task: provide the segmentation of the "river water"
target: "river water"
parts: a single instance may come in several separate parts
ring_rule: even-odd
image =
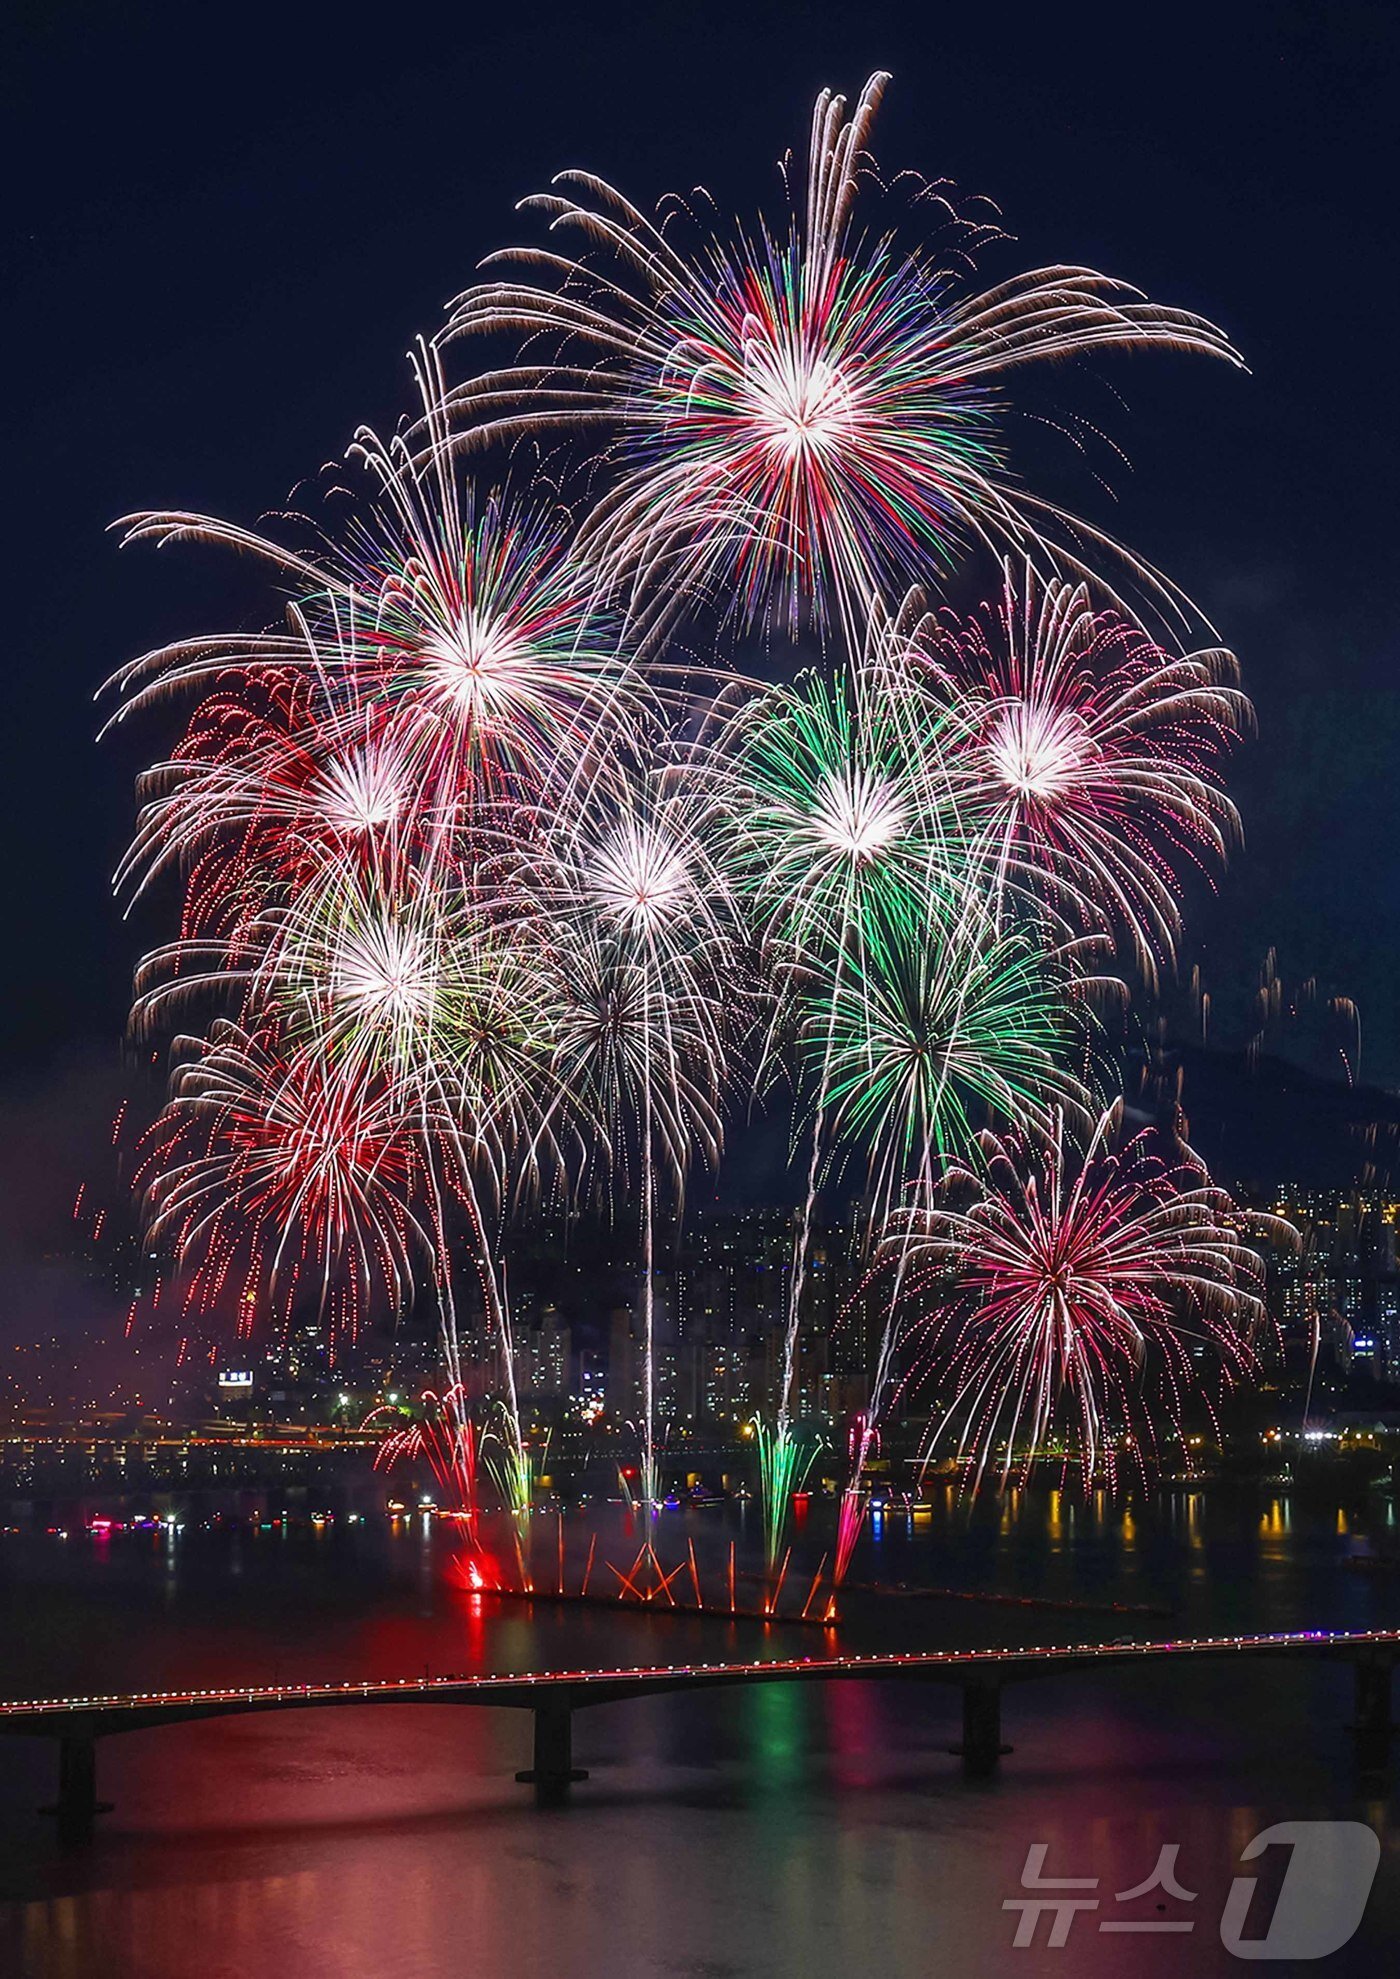
[[[537,1810],[512,1776],[529,1758],[525,1713],[407,1706],[212,1721],[113,1738],[100,1745],[101,1792],[116,1803],[90,1851],[62,1851],[36,1806],[53,1792],[53,1747],[30,1739],[0,1743],[0,1973],[36,1979],[389,1979],[779,1975],[1204,1974],[1241,1969],[1219,1922],[1234,1878],[1259,1876],[1244,1936],[1265,1934],[1289,1857],[1284,1847],[1243,1868],[1240,1851],[1271,1824],[1304,1821],[1364,1822],[1380,1837],[1380,1865],[1360,1927],[1347,1947],[1315,1962],[1270,1959],[1273,1971],[1388,1972],[1400,1934],[1400,1834],[1386,1789],[1358,1781],[1345,1728],[1352,1702],[1349,1671],[1318,1662],[1154,1665],[1043,1680],[1008,1691],[1003,1732],[1015,1748],[993,1781],[967,1782],[947,1748],[957,1737],[958,1692],[938,1685],[769,1685],[616,1704],[575,1719],[575,1759],[592,1773],[567,1809]],[[381,1495],[323,1525],[279,1524],[256,1500],[181,1507],[184,1529],[87,1533],[81,1507],[0,1534],[0,1693],[11,1697],[159,1687],[752,1657],[1400,1624],[1400,1529],[1387,1499],[1346,1507],[1282,1492],[1214,1487],[1124,1504],[1040,1492],[880,1519],[862,1541],[851,1580],[947,1590],[887,1598],[852,1589],[838,1635],[782,1624],[501,1603],[462,1586],[460,1537],[443,1521],[383,1518]],[[743,1506],[662,1515],[657,1551],[679,1564],[692,1538],[705,1594],[723,1599],[733,1540],[740,1605],[757,1604],[758,1519]],[[1043,1916],[1030,1947],[1015,1946],[1028,1852],[1044,1844],[1041,1875],[1094,1881],[1058,1949]],[[618,1508],[600,1507],[593,1588],[616,1585],[607,1563],[629,1568],[640,1540]],[[799,1607],[831,1532],[817,1510],[798,1534],[782,1606]],[[579,1585],[591,1526],[578,1514],[563,1525],[566,1585]],[[538,1585],[557,1575],[558,1527],[536,1519],[531,1556]],[[1174,1843],[1177,1887],[1122,1902]],[[1190,1930],[1105,1933],[1109,1921],[1190,1924]],[[961,1599],[995,1592],[1054,1606]]]

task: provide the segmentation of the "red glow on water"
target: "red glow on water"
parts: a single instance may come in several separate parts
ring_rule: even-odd
[[[458,1587],[470,1593],[495,1592],[505,1588],[507,1583],[494,1556],[482,1548],[473,1548],[458,1555],[449,1568],[449,1576]]]

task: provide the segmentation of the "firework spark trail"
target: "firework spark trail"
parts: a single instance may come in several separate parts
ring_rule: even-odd
[[[822,1447],[816,1438],[804,1442],[792,1422],[781,1413],[771,1428],[759,1415],[752,1419],[752,1427],[757,1454],[765,1539],[765,1563],[771,1576],[781,1556],[787,1518],[794,1496],[802,1490]],[[785,1366],[783,1378],[786,1386],[792,1379],[791,1371]]]
[[[799,1041],[812,1076],[807,1181],[794,1241],[779,1408],[773,1434],[759,1441],[769,1549],[776,1559],[791,1476],[798,1461],[791,1418],[803,1290],[814,1208],[824,1168],[870,1126],[877,1223],[901,1184],[927,1188],[937,1161],[971,1132],[963,1101],[974,1098],[1001,1115],[1037,1102],[1037,1078],[1053,1080],[1054,1033],[1021,940],[991,927],[964,844],[957,842],[944,721],[911,728],[911,660],[927,618],[916,594],[889,626],[876,622],[860,667],[830,687],[820,680],[772,698],[748,737],[740,779],[746,814],[739,841],[754,870],[759,911],[789,954],[803,1019]],[[856,1493],[885,1389],[893,1343],[886,1328],[856,1472]],[[849,1558],[849,1543],[838,1554],[838,1577]]]
[[[993,895],[1015,919],[1050,905],[1053,925],[1126,935],[1149,981],[1174,954],[1180,905],[1171,852],[1203,864],[1207,854],[1222,857],[1236,824],[1234,812],[1206,774],[1250,712],[1242,696],[1221,678],[1232,663],[1219,652],[1173,658],[1113,614],[1092,612],[1083,586],[1038,586],[1028,569],[1019,592],[1008,564],[1001,608],[930,643],[929,660],[938,698],[958,708],[962,719],[953,741],[968,823],[984,832],[995,861]],[[899,1301],[911,1223],[905,1222],[891,1302],[844,1511],[835,1577],[843,1575],[859,1524],[858,1485],[899,1345]]]
[[[822,1018],[836,1042],[829,1066],[828,1095],[836,1144],[866,1145],[873,1228],[888,1227],[898,1197],[907,1211],[930,1200],[944,1166],[972,1142],[979,1113],[1004,1121],[1046,1122],[1054,1100],[1081,1101],[1082,1090],[1062,1062],[1066,1016],[1063,959],[1039,955],[1024,936],[1000,932],[978,891],[972,887],[951,918],[934,919],[898,895],[862,918],[860,968],[836,993]],[[897,1242],[892,1288],[842,1511],[834,1578],[842,1581],[859,1528],[864,1469],[878,1432],[900,1336],[900,1305],[908,1254],[907,1235]]]
[[[314,696],[306,740],[312,747],[358,745],[369,708],[375,737],[403,757],[395,795],[419,829],[450,833],[475,823],[490,800],[515,799],[528,806],[565,803],[599,727],[624,726],[646,685],[625,655],[593,570],[572,545],[569,519],[539,504],[465,482],[446,425],[442,380],[428,352],[419,375],[425,443],[413,451],[401,435],[386,443],[362,428],[352,452],[374,490],[337,538],[319,537],[315,561],[217,518],[167,511],[140,513],[121,522],[124,543],[207,541],[252,554],[294,584],[287,632],[178,642],[127,664],[109,684],[123,695],[115,721],[179,690],[226,686],[230,676],[276,687],[303,681]]]
[[[1075,969],[1082,975],[1096,945],[1125,935],[1142,973],[1154,982],[1159,961],[1172,961],[1179,924],[1178,864],[1222,859],[1237,826],[1233,809],[1209,776],[1232,736],[1249,722],[1249,705],[1229,681],[1230,659],[1218,652],[1174,658],[1112,612],[1093,612],[1083,586],[1039,585],[1028,568],[1019,587],[1008,563],[1001,605],[968,624],[944,618],[937,630],[925,619],[912,649],[944,724],[941,732],[967,843],[963,853],[975,900],[984,886],[995,929],[1043,926],[1051,939],[1081,948]],[[907,1252],[901,1249],[843,1512],[835,1578],[843,1576],[859,1526],[860,1482],[877,1429],[899,1346],[899,1300]],[[903,1170],[906,1183],[926,1190],[933,1171],[925,1161],[921,1174]],[[1034,1118],[1003,1104],[1002,1118]],[[939,1153],[956,1153],[955,1137]]]
[[[420,1415],[412,1421],[392,1428],[375,1451],[374,1469],[389,1471],[402,1461],[426,1460],[442,1497],[460,1506],[466,1514],[464,1523],[469,1545],[474,1553],[481,1551],[477,1492],[478,1440],[465,1389],[455,1384],[440,1394],[427,1390],[420,1398]],[[367,1428],[391,1413],[383,1407],[371,1411],[361,1426]]]
[[[842,1491],[839,1504],[836,1545],[833,1563],[832,1586],[840,1588],[844,1583],[863,1523],[865,1506],[863,1481],[872,1450],[878,1446],[878,1429],[868,1409],[859,1414],[851,1429],[848,1468],[848,1480]]]
[[[830,692],[821,680],[766,715],[748,782],[745,832],[754,852],[762,888],[777,888],[777,903],[789,927],[795,920],[796,956],[804,956],[812,911],[825,912],[838,983],[846,961],[846,938],[858,899],[876,878],[875,870],[912,831],[916,810],[899,795],[882,732],[851,705],[861,691],[859,675],[847,691],[841,679]],[[794,1235],[776,1422],[771,1433],[756,1423],[769,1569],[775,1568],[795,1478],[816,1457],[814,1448],[801,1463],[792,1421],[803,1296],[824,1145],[825,1100],[835,1026],[829,1026],[822,1066],[816,1078],[805,1189]]]
[[[650,1514],[658,1501],[655,1296],[658,1154],[679,1205],[694,1153],[717,1165],[721,1146],[723,1098],[734,1078],[732,1013],[744,1001],[731,900],[701,826],[715,803],[692,754],[681,777],[673,765],[625,792],[560,846],[560,920],[573,931],[566,959],[573,1002],[564,1019],[560,1055],[605,1120],[614,1164],[634,1146],[639,1169],[643,1330],[643,1500]]]

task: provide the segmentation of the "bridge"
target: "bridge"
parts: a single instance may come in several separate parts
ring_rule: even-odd
[[[968,1776],[988,1775],[1011,1748],[1001,1741],[1002,1690],[1011,1683],[1102,1668],[1296,1657],[1349,1662],[1355,1672],[1355,1739],[1358,1762],[1367,1773],[1384,1769],[1390,1749],[1392,1670],[1400,1649],[1400,1630],[1335,1632],[1315,1631],[1138,1642],[766,1659],[743,1662],[669,1664],[508,1674],[452,1674],[318,1684],[248,1686],[0,1701],[0,1735],[53,1737],[59,1744],[59,1790],[54,1812],[64,1841],[90,1840],[96,1815],[108,1809],[97,1796],[96,1744],[103,1737],[195,1720],[280,1711],[410,1704],[505,1707],[534,1713],[534,1764],[515,1777],[533,1786],[539,1802],[559,1801],[586,1773],[573,1766],[572,1715],[580,1709],[647,1695],[767,1683],[862,1681],[942,1682],[962,1688],[962,1741],[956,1747]]]

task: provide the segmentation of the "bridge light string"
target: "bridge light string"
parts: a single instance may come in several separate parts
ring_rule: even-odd
[[[877,1674],[902,1667],[957,1668],[990,1660],[1011,1663],[1077,1658],[1083,1660],[1125,1660],[1135,1655],[1230,1651],[1251,1652],[1314,1646],[1400,1648],[1400,1630],[1334,1631],[1317,1629],[1238,1636],[1175,1639],[1128,1644],[1096,1643],[1033,1645],[1022,1648],[984,1648],[927,1652],[877,1652],[826,1658],[778,1658],[723,1665],[660,1665],[460,1676],[372,1678],[325,1684],[213,1688],[193,1691],[0,1700],[0,1716],[109,1707],[134,1709],[145,1705],[245,1701],[250,1695],[271,1700],[380,1692],[397,1697],[404,1689],[445,1688],[473,1691],[614,1681],[722,1678],[739,1675],[839,1675],[844,1671]]]

